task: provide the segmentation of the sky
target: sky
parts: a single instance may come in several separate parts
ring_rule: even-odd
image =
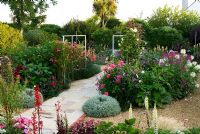
[[[92,8],[93,0],[57,0],[58,4],[54,6],[50,6],[46,13],[47,17],[45,23],[48,24],[56,24],[62,26],[66,24],[68,22],[73,18],[77,19],[84,20],[92,16],[93,15]],[[183,0],[118,0],[118,7],[116,17],[124,21],[128,20],[130,18],[138,17],[142,16],[142,18],[145,18],[152,15],[153,11],[157,9],[158,7],[162,7],[166,4],[170,6],[179,6],[181,9],[182,1]],[[0,21],[5,22],[9,22],[11,21],[10,16],[11,13],[8,6],[7,6],[0,4]],[[188,3],[190,4],[195,0],[188,0],[189,2]]]

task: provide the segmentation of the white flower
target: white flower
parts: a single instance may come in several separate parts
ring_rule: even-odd
[[[192,61],[194,58],[194,56],[192,54],[191,57]]]
[[[164,59],[160,59],[159,62],[160,65],[165,63],[165,60]]]
[[[137,28],[133,28],[135,29],[132,31],[136,33],[138,31]]]
[[[195,77],[196,75],[196,73],[195,72],[191,72],[190,75],[191,77]]]
[[[200,65],[198,65],[196,66],[195,67],[196,70],[200,70]]]
[[[139,41],[138,37],[136,40]]]
[[[180,55],[178,54],[176,54],[175,57],[176,59],[180,59]]]
[[[194,61],[191,63],[195,66],[198,64],[196,63],[198,62]]]
[[[143,82],[141,81],[143,80],[139,80],[139,83]]]
[[[187,67],[192,67],[192,64],[189,60],[187,63]]]
[[[140,72],[143,74],[146,72],[144,70]]]
[[[186,54],[186,50],[185,49],[181,49],[181,53],[180,51],[181,54]]]
[[[200,87],[200,85],[198,84],[196,84],[195,87],[198,88]]]

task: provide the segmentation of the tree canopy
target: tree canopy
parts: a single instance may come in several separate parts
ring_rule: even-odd
[[[57,3],[56,0],[21,0],[0,0],[0,3],[2,3],[9,6],[9,7],[11,11],[13,16],[12,17],[13,22],[16,23],[17,27],[22,30],[24,27],[24,25],[28,24],[34,27],[43,22],[45,21],[46,15],[44,15],[45,10],[46,11],[50,4],[56,5],[55,4]]]

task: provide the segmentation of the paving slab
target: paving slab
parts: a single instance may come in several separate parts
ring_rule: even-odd
[[[56,123],[56,113],[55,104],[59,101],[61,105],[62,111],[62,112],[66,114],[68,120],[69,126],[73,124],[76,121],[84,114],[82,110],[82,107],[85,101],[94,96],[98,94],[97,88],[96,86],[97,78],[99,78],[101,77],[103,73],[100,73],[88,79],[85,79],[72,82],[71,85],[70,89],[67,90],[61,93],[56,97],[54,97],[43,102],[42,106],[42,112],[41,116],[43,123],[43,129],[42,133],[45,134],[53,134],[57,132]],[[34,108],[30,109],[29,109],[21,114],[21,116],[29,118],[31,118],[34,110]]]

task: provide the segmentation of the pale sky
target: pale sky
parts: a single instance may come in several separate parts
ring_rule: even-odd
[[[70,19],[74,18],[77,19],[84,20],[92,16],[93,15],[92,8],[93,0],[57,0],[58,4],[49,8],[46,13],[47,14],[47,18],[45,22],[45,23],[50,24],[56,24],[62,26],[67,23]],[[118,0],[118,8],[116,16],[118,18],[125,21],[129,19],[130,18],[136,17],[140,17],[141,12],[143,12],[142,18],[145,18],[149,16],[154,12],[152,11],[158,8],[158,7],[162,7],[166,4],[170,6],[179,6],[181,9],[182,1],[183,0]],[[9,16],[10,12],[9,7],[4,5],[0,4],[0,21],[5,22],[9,22],[11,21]],[[190,4],[195,0],[189,0],[189,4]]]

